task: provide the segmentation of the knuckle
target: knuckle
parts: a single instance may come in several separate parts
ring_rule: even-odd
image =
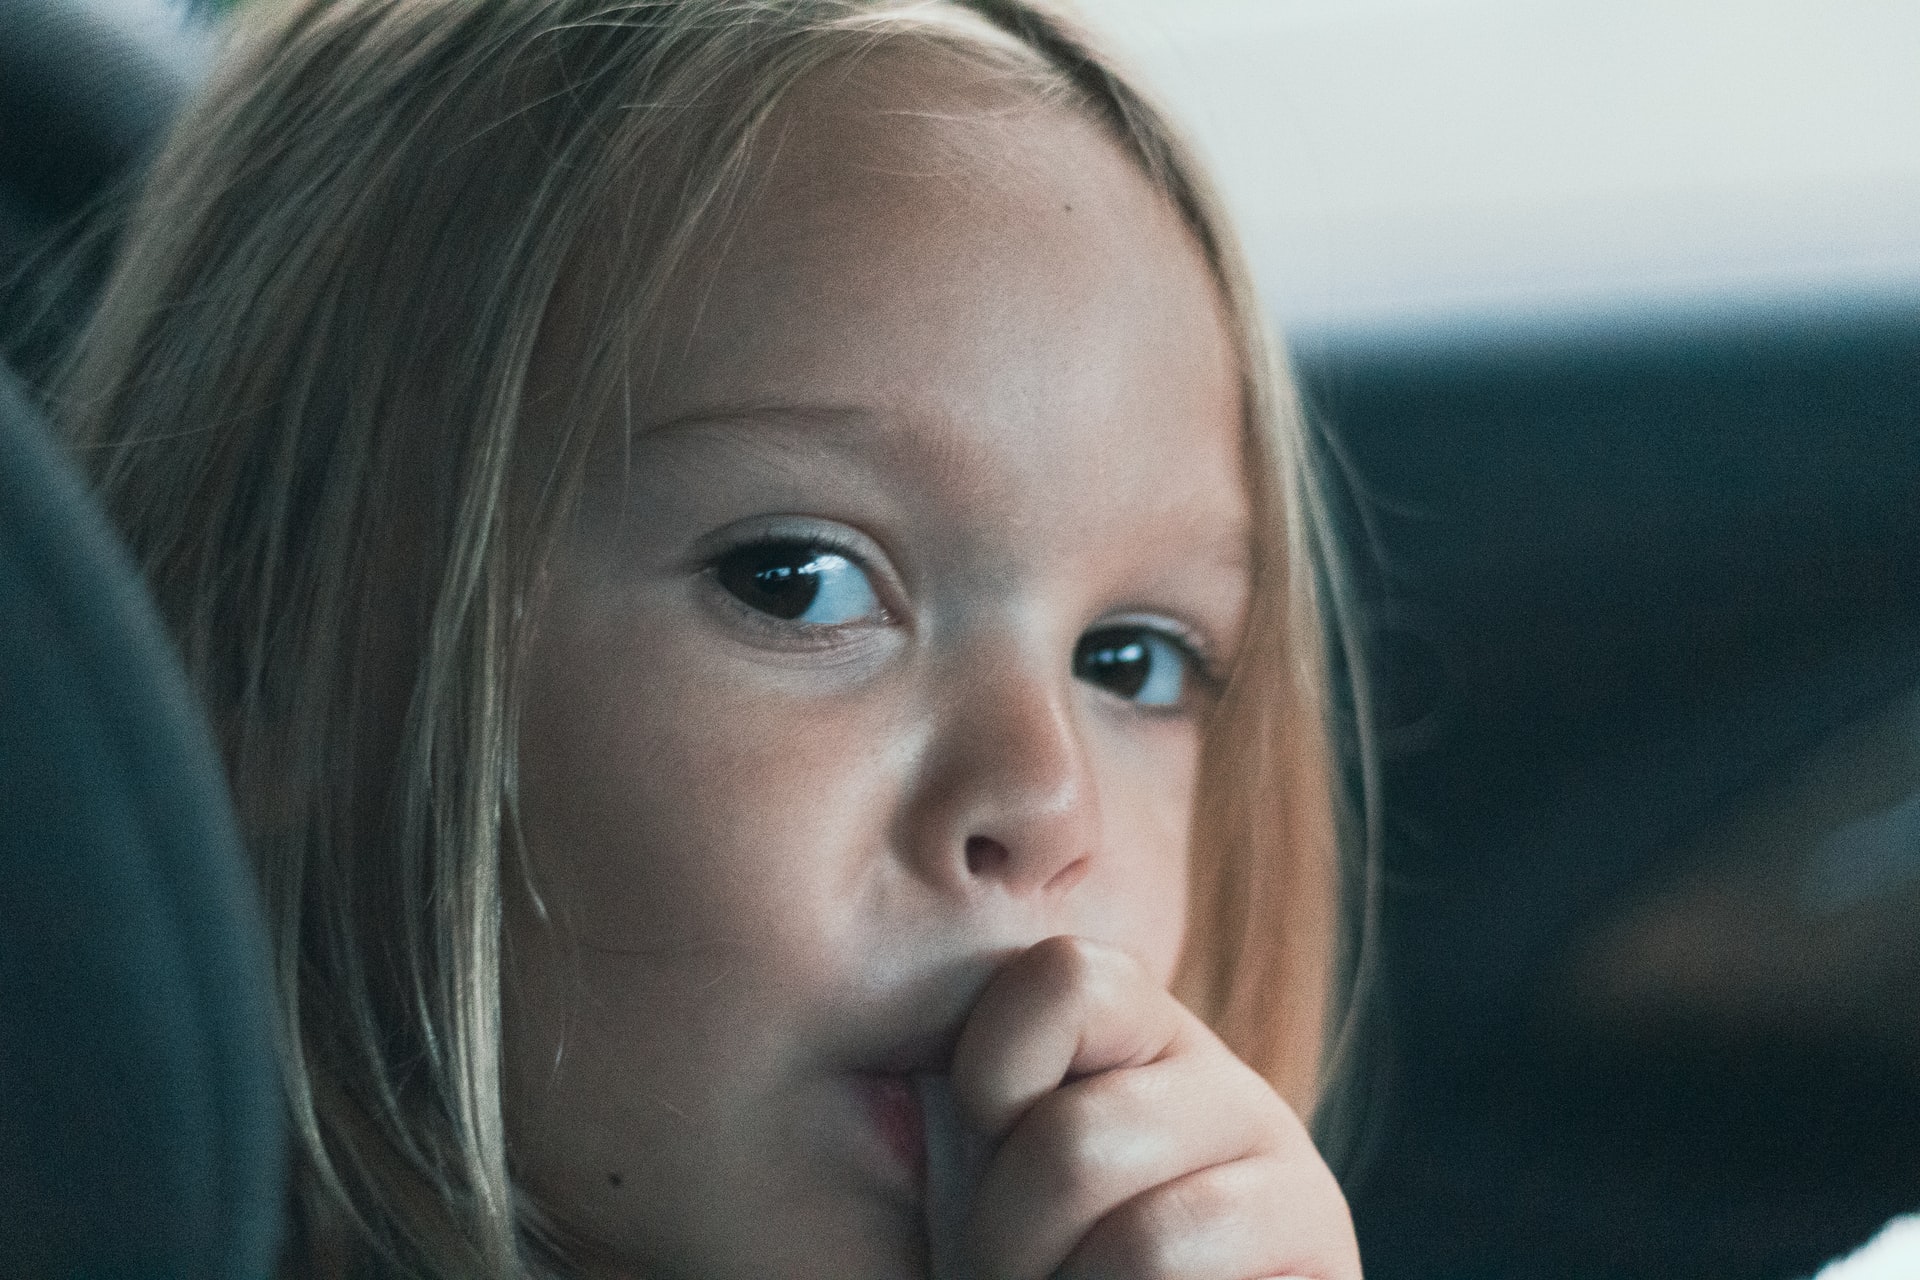
[[[1124,951],[1092,940],[1062,934],[1034,944],[1021,959],[1024,979],[1040,996],[1043,1005],[1060,1010],[1077,1010],[1084,1014],[1103,1007],[1116,1007],[1126,1004],[1125,993],[1142,983],[1152,985],[1135,959]]]
[[[1218,1185],[1203,1175],[1195,1175],[1147,1193],[1109,1217],[1110,1238],[1103,1242],[1103,1272],[1143,1280],[1167,1280],[1194,1275],[1209,1236],[1231,1209]]]
[[[1153,1212],[1143,1209],[1126,1215],[1117,1224],[1109,1250],[1108,1267],[1112,1273],[1145,1280],[1158,1280],[1179,1274],[1179,1247],[1160,1227]]]
[[[1137,1130],[1145,1119],[1163,1112],[1170,1100],[1167,1096],[1167,1080],[1157,1073],[1148,1070],[1132,1069],[1111,1071],[1085,1078],[1074,1083],[1067,1092],[1088,1115],[1088,1122],[1116,1130]]]
[[[1105,1217],[1078,1256],[1073,1274],[1110,1280],[1189,1280],[1193,1277],[1215,1275],[1234,1265],[1220,1252],[1224,1230],[1248,1209],[1237,1192],[1236,1179],[1217,1169],[1200,1171],[1142,1194]]]
[[[1189,1239],[1232,1218],[1240,1207],[1238,1191],[1218,1169],[1203,1171],[1166,1186],[1148,1199],[1148,1211],[1153,1217],[1161,1240]]]
[[[1087,1209],[1106,1204],[1140,1178],[1142,1169],[1164,1157],[1165,1137],[1142,1131],[1138,1120],[1156,1098],[1152,1089],[1134,1073],[1121,1072],[1092,1078],[1053,1093],[1035,1104],[1019,1135],[1030,1159],[1036,1183],[1067,1203]]]
[[[1063,934],[1042,941],[1029,948],[1025,961],[1032,966],[1033,981],[1054,995],[1070,997],[1082,992],[1093,983],[1101,965],[1101,958],[1096,951],[1096,945],[1084,939]]]
[[[1086,1090],[1059,1091],[1036,1105],[1032,1121],[1032,1139],[1037,1170],[1044,1183],[1075,1202],[1095,1193],[1115,1160],[1114,1127],[1107,1118],[1110,1109],[1104,1100]]]

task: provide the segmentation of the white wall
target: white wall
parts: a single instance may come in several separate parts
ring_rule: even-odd
[[[1920,0],[1079,0],[1089,18],[1107,29],[1199,137],[1238,212],[1270,297],[1299,326],[1363,322],[1380,315],[1471,310],[1488,303],[1553,309],[1656,299],[1707,300],[1920,288]]]

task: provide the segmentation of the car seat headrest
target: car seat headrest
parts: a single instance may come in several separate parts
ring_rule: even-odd
[[[268,947],[214,742],[132,562],[52,443],[17,381],[0,365],[0,1100],[0,1253],[11,1276],[257,1279],[271,1272],[284,1196],[284,1126],[274,1050]]]

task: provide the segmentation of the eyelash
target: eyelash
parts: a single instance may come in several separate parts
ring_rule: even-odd
[[[764,531],[721,548],[706,560],[702,571],[737,615],[765,633],[788,642],[830,643],[836,634],[871,623],[811,623],[779,618],[754,607],[717,581],[721,569],[730,559],[750,552],[803,544],[810,550],[840,556],[862,574],[873,591],[883,622],[895,617],[886,602],[887,578],[876,572],[854,540],[835,535],[831,530]],[[1206,698],[1217,697],[1226,682],[1203,637],[1191,627],[1162,615],[1122,614],[1093,623],[1082,632],[1083,636],[1105,629],[1134,627],[1154,633],[1179,652],[1188,676]],[[1139,713],[1170,718],[1190,713],[1189,699],[1179,704],[1160,706],[1129,702]]]
[[[801,544],[814,551],[835,555],[844,559],[863,575],[873,592],[883,622],[895,618],[887,602],[888,580],[872,568],[866,555],[852,541],[827,530],[794,530],[768,530],[727,545],[707,557],[700,571],[736,615],[768,635],[790,642],[829,644],[835,635],[872,623],[812,623],[779,618],[754,607],[719,582],[719,574],[726,562],[745,553]]]
[[[1179,651],[1186,665],[1187,675],[1197,685],[1200,696],[1209,701],[1219,697],[1228,680],[1212,654],[1210,645],[1198,632],[1177,620],[1160,615],[1123,614],[1117,617],[1101,620],[1083,631],[1083,635],[1102,629],[1134,626],[1154,632]],[[1179,704],[1160,706],[1138,703],[1128,703],[1140,714],[1172,718],[1193,714],[1192,698]]]
[[[1217,693],[1226,681],[1211,653],[1211,647],[1197,631],[1175,620],[1154,615],[1149,619],[1124,616],[1098,625],[1138,625],[1157,632],[1179,649],[1188,663],[1190,674],[1200,682],[1209,693]]]

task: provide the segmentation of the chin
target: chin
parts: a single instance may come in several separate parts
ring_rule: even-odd
[[[761,1181],[730,1193],[717,1187],[699,1207],[691,1206],[674,1221],[635,1223],[630,1204],[596,1203],[578,1235],[599,1237],[600,1246],[562,1251],[585,1275],[600,1280],[927,1280],[925,1240],[918,1217],[887,1198],[836,1187],[780,1188]]]
[[[784,1220],[784,1227],[763,1237],[757,1257],[741,1259],[739,1270],[728,1270],[729,1280],[764,1280],[773,1276],[785,1280],[926,1280],[928,1272],[924,1234],[918,1213],[908,1214],[896,1203],[869,1195],[828,1193],[800,1212],[769,1205],[765,1220]],[[709,1267],[691,1270],[688,1280],[713,1280],[718,1275]]]

